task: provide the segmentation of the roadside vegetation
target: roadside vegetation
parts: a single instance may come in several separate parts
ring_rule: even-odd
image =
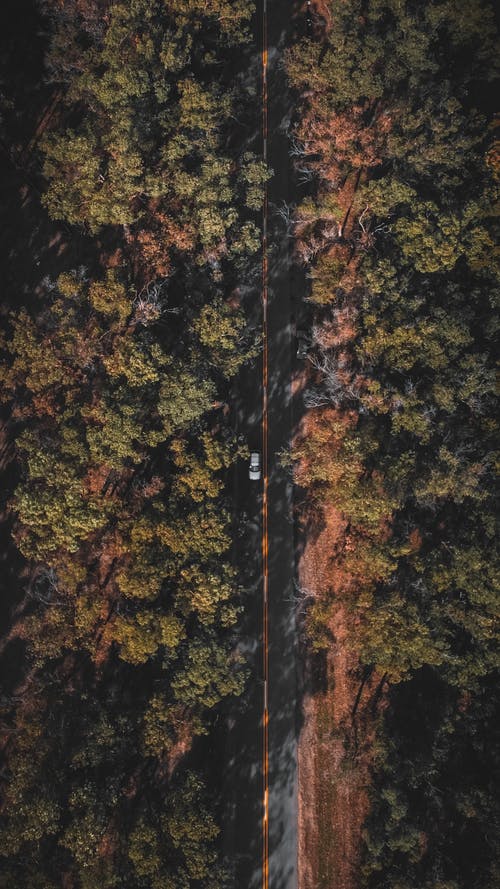
[[[287,60],[289,79],[302,98],[292,146],[300,176],[309,179],[309,196],[295,211],[296,255],[308,270],[314,319],[306,424],[294,447],[295,481],[307,490],[306,516],[312,525],[326,508],[335,507],[344,522],[343,542],[331,554],[332,583],[310,604],[306,628],[312,650],[332,647],[331,614],[340,599],[349,614],[349,646],[358,656],[360,682],[374,681],[373,714],[378,712],[377,739],[370,751],[372,766],[371,812],[365,827],[359,881],[368,889],[493,889],[499,881],[495,791],[499,768],[495,734],[498,723],[498,561],[496,551],[495,466],[498,456],[495,374],[500,274],[497,249],[499,161],[498,123],[493,102],[498,81],[498,44],[494,5],[486,0],[402,3],[389,0],[313,3],[312,34],[291,48]]]
[[[258,224],[264,169],[259,160],[227,137],[248,98],[234,84],[235,62],[249,41],[253,2],[139,0],[43,2],[42,8],[47,35],[46,79],[53,91],[51,116],[32,160],[33,173],[43,184],[41,202],[66,237],[92,243],[97,261],[88,266],[60,267],[11,311],[1,346],[0,379],[19,479],[8,504],[14,542],[25,561],[27,582],[14,613],[7,644],[25,652],[15,686],[1,701],[3,753],[0,886],[32,889],[130,887],[141,889],[219,889],[223,883],[215,810],[200,772],[186,760],[195,738],[209,732],[212,713],[222,699],[241,692],[245,670],[234,651],[234,628],[238,614],[238,580],[230,561],[231,521],[226,485],[231,465],[247,452],[231,431],[226,403],[229,381],[257,349],[238,299],[237,281],[260,246]]]

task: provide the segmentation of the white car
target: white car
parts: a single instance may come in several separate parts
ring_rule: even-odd
[[[249,480],[259,480],[261,477],[261,454],[255,451],[250,453],[249,470]]]

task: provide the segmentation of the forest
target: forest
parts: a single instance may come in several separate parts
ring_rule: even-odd
[[[234,629],[239,609],[239,581],[229,555],[233,519],[225,485],[232,466],[247,451],[232,429],[227,401],[230,380],[259,347],[239,303],[237,284],[260,245],[259,216],[265,169],[260,159],[245,150],[243,135],[227,138],[236,102],[247,116],[250,98],[233,78],[235,61],[249,43],[253,3],[146,0],[43,1],[40,8],[44,45],[44,102],[51,108],[31,159],[30,176],[41,193],[39,212],[90,261],[69,266],[63,254],[33,291],[10,306],[1,343],[0,373],[6,436],[15,445],[16,471],[7,505],[19,557],[27,567],[6,643],[21,668],[1,702],[3,773],[0,886],[45,889],[64,887],[219,888],[223,881],[216,807],[209,798],[204,775],[188,757],[195,740],[208,734],[218,703],[241,692],[246,670],[235,651]],[[5,91],[2,100],[5,132],[18,125],[16,105]]]
[[[294,108],[283,109],[280,139],[288,132],[291,189],[302,196],[295,206],[267,208],[266,184],[273,176],[261,153],[261,6],[252,0],[19,0],[19,22],[0,52],[0,145],[4,191],[0,355],[1,558],[3,563],[0,718],[0,889],[236,889],[221,833],[223,816],[212,737],[223,708],[240,697],[249,680],[264,694],[239,649],[243,586],[235,556],[246,520],[235,504],[230,481],[250,451],[234,420],[239,374],[261,358],[263,334],[249,315],[241,292],[262,279],[264,214],[289,213],[290,263],[306,286],[297,298],[309,320],[307,355],[297,376],[304,410],[289,452],[296,539],[312,538],[334,513],[338,529],[317,594],[298,588],[304,662],[331,664],[338,650],[332,618],[341,607],[353,686],[351,724],[330,730],[330,713],[320,714],[330,744],[341,740],[345,756],[340,763],[326,750],[339,775],[359,772],[369,801],[356,842],[356,884],[301,885],[298,889],[496,889],[500,883],[498,632],[498,369],[500,120],[498,110],[499,21],[493,0],[318,0],[293,5],[292,40],[269,53],[270,64],[285,69]],[[338,854],[332,824],[317,811],[320,854]],[[361,710],[369,728],[360,743]]]
[[[359,882],[369,889],[493,889],[499,882],[498,815],[498,560],[496,546],[498,431],[495,396],[500,272],[498,258],[499,123],[496,102],[498,83],[498,25],[493,4],[483,0],[431,0],[416,4],[391,0],[315,3],[314,32],[287,52],[288,75],[299,96],[293,150],[298,170],[310,181],[309,194],[294,212],[296,258],[307,268],[313,312],[314,358],[307,400],[310,409],[306,433],[295,442],[295,482],[307,490],[309,517],[333,505],[343,518],[344,538],[331,561],[338,592],[328,589],[309,606],[306,629],[313,650],[332,646],[329,619],[336,596],[343,596],[350,615],[350,645],[358,657],[360,677],[377,679],[379,701],[376,739],[370,752],[372,773],[370,813],[365,824]]]

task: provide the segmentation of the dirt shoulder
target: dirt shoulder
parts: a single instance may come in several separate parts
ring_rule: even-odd
[[[355,630],[345,602],[348,581],[335,569],[335,554],[344,546],[345,524],[337,510],[328,507],[322,511],[320,527],[308,533],[299,567],[299,583],[311,600],[331,598],[328,628],[331,635],[331,645],[319,654],[308,650],[306,665],[309,681],[303,704],[304,721],[298,747],[299,813],[299,889],[354,889],[358,888],[362,828],[369,809],[370,768],[375,728],[378,677],[372,676],[363,680],[353,643]]]

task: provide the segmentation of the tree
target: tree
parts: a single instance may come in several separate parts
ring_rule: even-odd
[[[231,378],[238,372],[243,363],[256,356],[257,350],[255,345],[249,345],[245,318],[241,309],[233,309],[225,302],[219,298],[203,307],[199,315],[193,322],[193,329],[201,344],[208,350],[209,360],[225,377]]]

